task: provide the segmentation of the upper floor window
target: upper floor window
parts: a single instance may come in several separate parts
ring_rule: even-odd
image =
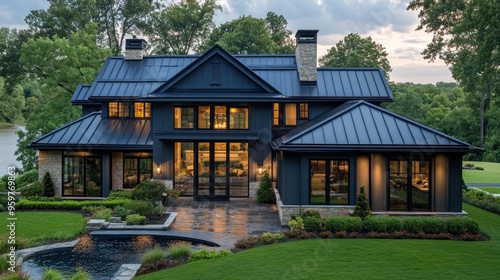
[[[219,130],[232,129],[248,129],[249,125],[249,107],[212,106],[198,106],[197,108],[193,107],[175,107],[175,123],[174,128],[179,129],[191,129],[195,127],[199,129],[215,129]],[[193,124],[196,119],[197,125]],[[197,117],[195,117],[195,110],[197,113]]]
[[[134,105],[134,117],[139,118],[149,118],[151,113],[151,104],[149,103],[139,102],[135,102]]]
[[[273,106],[273,125],[277,126],[280,125],[281,125],[281,118],[280,103],[274,103]]]
[[[129,103],[125,102],[110,102],[108,108],[108,116],[111,117],[128,117],[130,116],[130,112]]]
[[[285,110],[285,124],[288,125],[297,125],[297,104],[295,103],[286,103]]]
[[[308,103],[299,103],[299,118],[302,119],[308,119],[309,117],[309,108]]]

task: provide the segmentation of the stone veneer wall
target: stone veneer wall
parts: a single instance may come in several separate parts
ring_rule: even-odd
[[[257,191],[259,187],[260,183],[260,181],[256,181],[254,182],[249,182],[249,198],[256,200],[257,198]]]
[[[395,212],[391,212],[387,211],[389,212],[372,212],[373,216],[386,217],[397,217],[403,219],[411,217],[426,218],[424,217],[440,218],[447,219],[456,217],[460,217],[464,218],[468,216],[468,213],[464,211],[460,212]]]
[[[62,193],[62,151],[45,151],[39,150],[39,179],[42,179],[46,172],[49,172],[55,188],[55,194],[61,197]]]
[[[147,52],[143,49],[126,49],[124,53],[125,59],[126,60],[142,60],[144,56],[147,56]]]
[[[112,190],[118,190],[123,189],[123,153],[121,152],[113,152],[112,155],[111,171],[112,181]]]
[[[317,79],[317,68],[316,64],[317,60],[317,48],[316,43],[298,43],[296,47],[296,58],[297,68],[299,76],[301,82],[315,82]]]

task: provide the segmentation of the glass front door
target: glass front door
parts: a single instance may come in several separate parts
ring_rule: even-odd
[[[197,198],[206,199],[228,199],[227,169],[227,144],[224,142],[198,142],[198,177]]]

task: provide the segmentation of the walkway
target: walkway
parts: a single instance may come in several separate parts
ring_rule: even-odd
[[[197,230],[218,233],[225,233],[241,237],[261,234],[265,232],[278,232],[282,231],[277,206],[274,204],[260,204],[249,199],[240,199],[228,201],[194,201],[193,198],[185,198],[181,197],[175,200],[174,204],[167,209],[168,212],[178,212],[177,217],[170,229],[184,231]]]

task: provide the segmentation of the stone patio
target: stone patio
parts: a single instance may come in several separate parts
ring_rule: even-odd
[[[280,232],[282,229],[276,204],[262,204],[250,199],[236,199],[229,201],[195,201],[191,198],[178,197],[172,206],[168,207],[166,211],[178,213],[176,220],[170,228],[183,231],[196,230],[218,233],[226,233],[242,237],[261,234],[265,232]]]

